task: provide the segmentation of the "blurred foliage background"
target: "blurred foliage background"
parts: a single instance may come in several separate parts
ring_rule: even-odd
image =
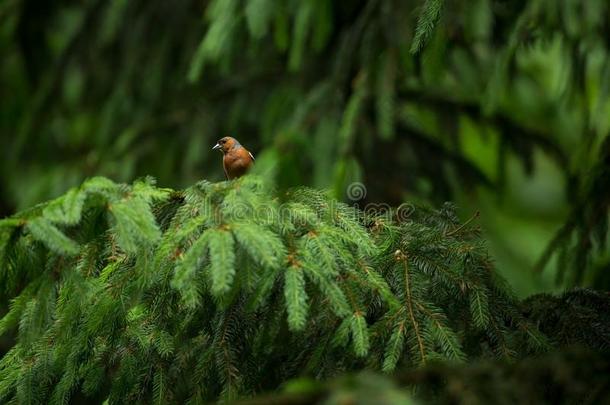
[[[350,182],[364,182],[368,192],[360,204],[456,201],[465,219],[478,212],[497,265],[521,296],[576,285],[610,288],[610,251],[607,235],[610,194],[610,6],[606,0],[358,0],[350,1],[312,0],[129,0],[4,0],[0,2],[0,218],[60,194],[89,176],[104,175],[120,182],[151,174],[164,187],[183,187],[203,178],[213,181],[224,180],[220,156],[210,150],[219,137],[232,134],[257,155],[257,167],[283,189],[300,184],[329,189],[342,198]]]

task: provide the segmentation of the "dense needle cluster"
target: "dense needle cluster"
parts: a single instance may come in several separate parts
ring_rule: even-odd
[[[202,182],[182,192],[158,188],[148,179],[130,185],[116,184],[106,178],[92,178],[60,198],[0,221],[0,272],[3,300],[11,300],[10,309],[0,322],[0,333],[14,336],[15,344],[0,362],[0,397],[3,402],[40,402],[65,403],[74,398],[149,401],[197,402],[248,395],[276,388],[290,378],[305,375],[322,378],[365,367],[390,372],[398,366],[413,367],[438,359],[459,361],[482,355],[513,356],[545,348],[546,340],[520,313],[506,286],[498,278],[472,224],[460,224],[449,205],[438,211],[420,209],[401,219],[392,213],[372,216],[308,188],[278,196],[257,177],[247,176],[237,181],[217,183]]]

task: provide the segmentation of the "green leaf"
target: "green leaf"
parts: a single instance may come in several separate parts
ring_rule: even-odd
[[[60,254],[71,255],[77,254],[79,250],[79,245],[74,241],[65,235],[46,218],[35,218],[28,221],[26,227],[30,234],[37,240],[43,243],[51,250]]]
[[[171,283],[172,287],[178,290],[183,300],[188,307],[193,308],[199,304],[200,298],[199,288],[196,277],[196,273],[204,259],[205,259],[208,245],[209,233],[204,232],[191,246],[183,255],[177,265]]]
[[[437,344],[441,348],[442,352],[446,357],[448,359],[459,362],[463,362],[467,360],[467,356],[463,351],[458,337],[452,329],[441,322],[437,319],[430,319],[428,323],[428,327],[433,337]]]
[[[299,4],[293,28],[293,40],[291,46],[288,65],[290,71],[296,71],[301,68],[303,57],[305,50],[305,46],[313,13],[313,2],[308,0],[297,3]]]
[[[153,399],[154,397],[153,403],[155,404],[162,405],[167,403],[166,392],[167,388],[167,377],[165,373],[164,369],[159,367],[154,374],[153,383]]]
[[[253,37],[259,39],[265,36],[267,32],[270,20],[274,11],[274,5],[272,0],[248,0],[245,10],[246,21],[247,21],[249,31]]]
[[[126,198],[110,205],[109,209],[114,220],[114,232],[117,237],[117,241],[119,245],[125,252],[134,254],[142,247],[148,247],[155,243],[160,239],[161,233],[154,217],[148,204],[144,199],[137,197]]]
[[[549,341],[548,337],[541,332],[533,325],[531,325],[525,322],[521,322],[519,326],[524,330],[529,338],[528,343],[531,347],[537,351],[542,352],[548,351],[553,347]]]
[[[367,325],[366,321],[364,317],[361,312],[356,312],[351,319],[350,327],[352,334],[354,349],[357,356],[363,357],[367,355],[370,347]]]
[[[316,228],[321,221],[315,211],[311,207],[299,202],[288,202],[282,206],[282,214],[286,214],[288,220],[294,227],[301,228]]]
[[[180,247],[184,240],[188,238],[194,238],[197,236],[197,232],[205,223],[207,219],[205,216],[198,216],[196,217],[190,218],[176,227],[165,232],[162,240],[155,252],[155,267],[160,266],[163,261],[169,259]]]
[[[477,288],[472,290],[469,295],[470,303],[470,311],[474,322],[477,327],[481,329],[485,329],[488,325],[490,320],[489,306],[488,299],[487,295],[482,290]]]
[[[151,177],[147,177],[142,180],[135,181],[132,187],[132,193],[138,197],[143,199],[149,204],[154,201],[164,201],[168,199],[171,194],[172,190],[165,188],[159,188],[155,187],[156,180]]]
[[[382,369],[385,372],[389,372],[394,371],[402,353],[404,347],[405,331],[405,325],[403,321],[394,327],[394,328],[385,351],[383,364]]]
[[[425,0],[425,2],[420,13],[417,24],[415,34],[410,51],[414,54],[418,53],[425,45],[431,36],[441,16],[441,12],[444,4],[444,0]]]
[[[285,274],[284,296],[285,298],[288,314],[288,322],[290,329],[295,331],[302,330],[305,326],[308,310],[307,295],[305,289],[305,283],[302,269],[295,266],[291,266],[286,269]]]
[[[274,24],[274,41],[275,45],[278,50],[283,51],[287,50],[289,45],[289,19],[286,12],[282,9],[276,5],[277,9],[275,13]]]
[[[43,211],[43,216],[53,222],[68,225],[75,225],[80,221],[84,204],[86,197],[86,193],[80,191],[76,188],[71,188],[67,194],[51,202]]]
[[[116,191],[118,187],[118,185],[109,179],[101,176],[97,176],[86,180],[81,186],[81,190],[85,191],[88,193],[106,193]]]
[[[319,0],[314,2],[315,7],[313,20],[317,23],[312,33],[312,46],[317,51],[323,50],[329,39],[333,31],[333,27],[334,23],[333,18],[333,2],[331,1]]]
[[[0,379],[0,400],[4,403],[9,403],[8,399],[13,391],[21,375],[21,369],[20,364],[22,360],[21,358],[23,351],[21,345],[17,342],[0,360],[0,369],[2,372],[2,376]]]
[[[351,317],[343,320],[336,329],[331,340],[331,344],[333,348],[341,347],[345,347],[349,342],[350,333],[351,329],[351,324],[352,320]]]
[[[319,288],[325,298],[328,299],[332,309],[335,314],[340,317],[344,317],[349,314],[351,309],[343,292],[336,281],[327,275],[315,261],[302,261],[302,268],[305,273]]]
[[[0,336],[4,335],[7,332],[17,326],[28,302],[32,299],[33,294],[35,291],[36,284],[32,283],[21,292],[17,297],[12,299],[9,305],[9,310],[0,321]]]
[[[286,254],[285,246],[279,236],[265,227],[256,224],[246,223],[237,223],[229,225],[235,238],[239,243],[258,264],[265,268],[278,268],[284,259]]]
[[[377,252],[377,247],[367,231],[358,221],[358,213],[355,208],[342,204],[338,204],[336,210],[334,220],[335,223],[340,229],[336,236],[341,235],[346,244],[348,243],[355,247],[362,255],[370,257],[375,255]]]
[[[234,242],[233,235],[228,231],[223,229],[215,228],[206,231],[208,243],[210,259],[210,275],[212,283],[211,291],[215,295],[219,295],[229,290],[235,275],[235,261]]]
[[[330,275],[335,275],[339,273],[336,257],[341,251],[341,249],[337,249],[335,244],[336,238],[332,235],[324,234],[324,228],[319,229],[317,234],[312,232],[304,237],[304,248],[306,249],[307,257],[312,262],[316,262],[320,264],[325,274]]]
[[[392,308],[397,308],[401,306],[400,302],[393,293],[385,279],[374,269],[366,265],[363,265],[361,273],[354,270],[349,272],[356,275],[359,278],[364,278],[366,283],[369,284],[370,288],[378,292],[387,304]]]
[[[394,134],[394,115],[395,105],[396,73],[396,62],[394,54],[390,51],[386,51],[377,70],[376,85],[376,98],[375,102],[377,123],[377,129],[382,139],[391,139]]]
[[[15,228],[23,225],[25,222],[24,220],[16,218],[6,218],[1,220],[0,221],[0,230],[7,229]]]
[[[269,294],[273,288],[276,282],[279,272],[278,270],[274,269],[268,269],[264,270],[257,280],[253,291],[250,296],[247,306],[250,311],[254,311],[264,304],[267,299]]]
[[[355,80],[354,91],[350,97],[344,111],[338,135],[340,141],[340,145],[346,150],[351,146],[357,125],[358,121],[361,117],[360,113],[365,104],[366,99],[368,94],[367,89],[367,76],[365,72],[360,72]]]
[[[231,49],[231,41],[233,37],[235,29],[239,26],[240,19],[235,17],[237,16],[239,3],[237,0],[214,0],[209,5],[207,11],[207,16],[210,21],[210,25],[197,50],[191,63],[188,74],[188,81],[193,82],[198,81],[206,60],[218,61],[223,56]]]

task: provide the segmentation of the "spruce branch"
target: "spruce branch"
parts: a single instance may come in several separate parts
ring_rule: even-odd
[[[410,284],[411,283],[408,265],[408,256],[399,250],[395,251],[395,257],[397,262],[401,263],[404,269],[404,278],[406,298],[406,305],[416,338],[419,351],[421,357],[420,359],[422,364],[426,364],[426,356],[423,341],[419,327],[419,324],[415,317],[413,305],[412,292]]]
[[[306,372],[325,378],[346,370],[358,370],[365,364],[386,372],[428,364],[429,360],[462,361],[483,355],[536,353],[547,350],[552,343],[522,313],[507,286],[495,275],[472,219],[461,225],[450,204],[438,210],[422,207],[414,210],[408,222],[366,215],[357,209],[335,201],[325,193],[311,189],[296,189],[279,201],[272,188],[253,175],[235,181],[218,183],[201,182],[180,192],[155,187],[151,178],[128,185],[94,177],[65,195],[0,222],[0,277],[7,282],[3,295],[12,303],[0,322],[0,334],[14,334],[16,343],[0,361],[0,399],[11,401],[68,402],[79,396],[108,399],[112,402],[139,401],[147,402],[231,400],[277,386]]]

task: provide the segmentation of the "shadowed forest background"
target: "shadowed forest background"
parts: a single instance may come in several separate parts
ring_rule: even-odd
[[[367,188],[366,202],[456,201],[465,217],[478,210],[500,270],[522,295],[564,284],[608,286],[609,254],[604,238],[608,217],[608,146],[602,147],[610,126],[609,8],[604,0],[459,1],[455,2],[431,1],[237,1],[73,1],[45,2],[8,0],[0,8],[2,172],[0,214],[7,215],[64,192],[90,175],[105,175],[119,182],[154,175],[161,186],[182,187],[200,179],[223,180],[220,157],[210,149],[221,136],[233,135],[256,154],[260,166],[275,166],[274,177],[280,187],[303,185],[333,189],[340,199],[349,183],[360,180]],[[565,250],[559,271],[534,272],[534,267],[559,229],[563,232],[555,247]],[[418,18],[426,23],[416,30]]]
[[[183,188],[203,179],[213,182],[224,180],[220,154],[210,149],[221,136],[232,135],[257,156],[255,171],[283,191],[299,185],[330,190],[336,198],[347,201],[345,192],[354,181],[364,183],[367,193],[358,205],[370,203],[421,203],[439,207],[447,200],[455,203],[464,222],[476,214],[495,265],[519,297],[582,286],[606,292],[610,287],[610,244],[608,234],[610,195],[610,4],[604,0],[520,0],[409,1],[253,0],[171,1],[155,0],[63,0],[59,1],[5,0],[0,3],[0,219],[58,196],[92,176],[105,176],[116,182],[130,182],[150,174],[160,187]]]

